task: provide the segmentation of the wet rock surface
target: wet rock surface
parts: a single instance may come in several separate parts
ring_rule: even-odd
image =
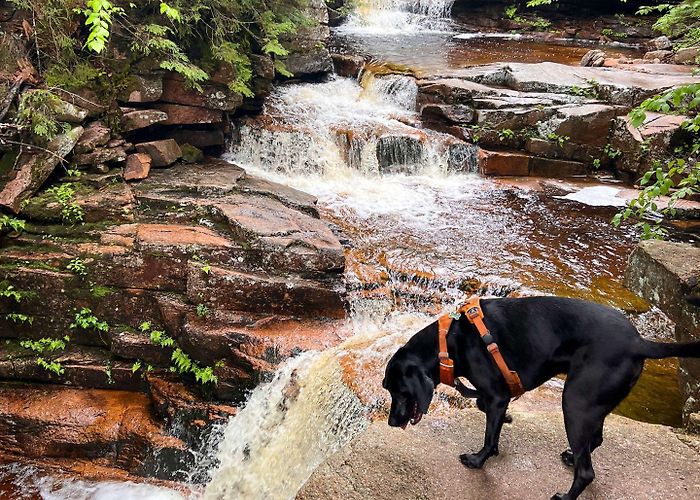
[[[476,452],[482,445],[485,420],[482,412],[474,409],[440,411],[439,415],[428,415],[415,427],[409,426],[406,431],[390,427],[382,420],[373,423],[365,432],[318,468],[298,494],[298,499],[318,499],[332,497],[354,499],[371,498],[547,498],[556,492],[566,491],[572,481],[572,471],[561,462],[559,455],[567,446],[562,417],[555,398],[548,404],[532,404],[524,400],[534,398],[528,395],[511,406],[513,424],[505,425],[500,442],[500,455],[489,459],[482,470],[467,470],[459,461],[459,454]],[[697,471],[700,460],[697,438],[689,438],[667,427],[641,423],[613,415],[606,420],[603,445],[592,455],[596,478],[580,498],[602,498],[635,499],[639,498],[692,499],[700,494]]]
[[[625,276],[625,285],[661,309],[676,323],[675,335],[677,342],[693,342],[700,341],[700,308],[693,302],[693,298],[700,296],[700,248],[687,244],[652,240],[641,242],[630,257]],[[689,425],[691,415],[700,411],[700,362],[696,359],[680,358],[679,371],[681,378],[681,388],[685,398],[683,410],[684,422]]]

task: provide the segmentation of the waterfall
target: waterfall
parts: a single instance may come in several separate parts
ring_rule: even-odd
[[[359,0],[357,6],[346,22],[341,28],[341,31],[381,35],[411,33],[431,31],[449,31],[449,18],[454,0]]]
[[[321,84],[298,84],[282,86],[274,90],[267,103],[262,117],[248,120],[239,127],[237,140],[232,144],[228,157],[232,161],[268,172],[303,174],[340,172],[350,169],[369,175],[403,172],[412,174],[432,172],[473,171],[476,166],[476,148],[452,136],[421,128],[416,106],[418,88],[414,78],[402,75],[379,76],[365,71],[359,83],[353,79],[337,77]]]
[[[210,472],[211,480],[202,495],[206,499],[244,498],[248,500],[279,500],[292,498],[320,463],[367,427],[373,412],[380,410],[386,413],[386,395],[381,386],[384,365],[399,345],[407,340],[407,333],[422,327],[428,317],[412,315],[394,315],[385,323],[355,321],[354,335],[337,347],[323,352],[306,352],[287,361],[277,372],[272,381],[255,389],[241,412],[230,420],[218,437],[220,441],[216,455],[220,465]]]

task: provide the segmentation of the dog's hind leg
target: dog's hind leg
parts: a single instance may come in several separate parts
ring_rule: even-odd
[[[481,468],[486,460],[491,456],[495,456],[499,454],[498,446],[501,429],[506,417],[506,412],[510,399],[508,396],[502,397],[496,397],[488,400],[484,399],[482,400],[487,418],[484,445],[480,451],[475,454],[464,454],[460,455],[460,460],[462,464],[469,468]]]
[[[601,445],[603,440],[603,426],[605,418],[629,392],[641,373],[642,363],[631,360],[621,361],[617,358],[614,364],[598,363],[594,364],[582,363],[572,367],[564,389],[563,400],[564,420],[574,466],[574,480],[567,494],[555,494],[552,499],[575,500],[595,478],[591,457],[591,452]],[[561,455],[565,461],[566,452]]]
[[[562,462],[566,465],[570,467],[574,467],[574,456],[571,448],[566,448],[560,455]],[[602,424],[594,436],[594,437],[591,443],[591,453],[602,444],[603,440],[603,428]]]

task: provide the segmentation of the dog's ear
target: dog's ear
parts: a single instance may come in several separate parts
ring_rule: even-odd
[[[408,370],[407,376],[410,381],[411,389],[419,408],[420,412],[424,414],[428,412],[429,406],[432,400],[434,391],[434,383],[420,367],[415,366],[411,366]]]

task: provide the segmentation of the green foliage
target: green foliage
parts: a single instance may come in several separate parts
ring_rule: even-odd
[[[105,51],[110,34],[110,30],[113,16],[124,14],[124,9],[113,5],[109,0],[87,0],[85,9],[76,9],[77,12],[82,14],[86,17],[85,24],[89,29],[89,33],[85,45],[89,50],[98,53]]]
[[[33,325],[34,317],[19,313],[8,313],[4,315],[5,320],[10,321],[17,324],[26,324]]]
[[[603,149],[603,153],[611,159],[614,160],[622,156],[623,152],[622,151],[614,147],[609,143],[605,145]]]
[[[25,297],[26,293],[15,289],[13,285],[8,284],[5,282],[0,290],[0,298],[6,298],[14,300],[16,303],[20,303]]]
[[[81,258],[77,257],[68,262],[66,268],[67,270],[79,276],[83,276],[83,277],[87,275],[87,268],[84,261]]]
[[[54,138],[58,134],[67,130],[67,124],[60,123],[56,118],[61,101],[54,93],[48,90],[38,89],[22,93],[19,103],[17,116],[15,120],[17,124],[27,126],[35,137],[40,141],[49,141]]]
[[[200,303],[200,304],[197,305],[196,310],[196,315],[201,318],[207,317],[208,316],[210,311],[206,305]]]
[[[663,14],[654,25],[654,29],[663,34],[675,39],[676,47],[686,47],[696,45],[700,42],[700,0],[684,0],[676,5],[668,3],[650,7],[643,7],[637,13],[644,15],[656,12],[663,12]]]
[[[218,379],[214,373],[215,368],[221,366],[221,362],[212,366],[207,366],[203,367],[195,361],[186,353],[177,344],[173,338],[167,335],[164,331],[156,330],[151,330],[151,322],[145,322],[140,325],[139,330],[145,333],[149,332],[151,342],[155,345],[165,348],[172,348],[171,361],[171,365],[170,370],[181,375],[192,375],[198,383],[205,385],[209,383],[217,384]],[[141,366],[139,361],[132,366],[132,371],[137,371]]]
[[[61,339],[45,338],[37,340],[26,340],[20,342],[20,346],[24,348],[32,351],[38,354],[47,354],[65,350],[67,344],[70,340],[70,337],[66,336]],[[37,365],[48,371],[60,376],[64,373],[64,370],[60,363],[54,360],[48,361],[42,356],[38,356],[36,361]]]
[[[25,340],[20,342],[20,346],[26,349],[28,349],[39,354],[54,352],[59,350],[64,351],[69,341],[70,341],[70,337],[66,336],[61,339],[48,338],[44,338],[37,340]]]
[[[498,136],[500,141],[502,142],[511,139],[513,139],[516,135],[514,131],[510,129],[500,129],[502,130],[498,130]]]
[[[72,183],[62,183],[46,190],[48,193],[53,195],[61,207],[61,215],[64,222],[74,225],[84,221],[84,212],[81,206],[74,201],[75,190]]]
[[[100,321],[92,312],[90,308],[83,308],[75,313],[74,321],[70,324],[70,329],[96,330],[99,333],[106,333],[109,329],[109,325],[104,321]]]
[[[60,363],[54,360],[52,361],[47,361],[42,357],[38,357],[36,361],[38,365],[46,370],[55,374],[59,376],[63,374],[65,370]]]
[[[682,113],[689,116],[682,126],[691,134],[692,139],[689,143],[676,149],[673,157],[663,165],[657,162],[654,168],[645,174],[639,181],[644,190],[615,216],[612,223],[618,225],[629,219],[636,221],[635,226],[640,229],[642,238],[664,238],[668,232],[660,224],[665,217],[673,217],[677,214],[676,204],[681,200],[693,195],[700,194],[700,166],[697,161],[700,150],[700,117],[697,113],[700,103],[700,84],[691,84],[676,88],[646,100],[637,108],[630,113],[630,120],[633,126],[639,127],[646,121],[646,112]]]
[[[568,136],[559,135],[553,132],[551,132],[547,134],[547,139],[548,139],[557,143],[558,147],[562,148],[570,139],[570,137]]]
[[[17,218],[8,216],[9,215],[0,214],[0,232],[7,230],[17,232],[21,232],[25,230],[26,225],[25,221]]]

